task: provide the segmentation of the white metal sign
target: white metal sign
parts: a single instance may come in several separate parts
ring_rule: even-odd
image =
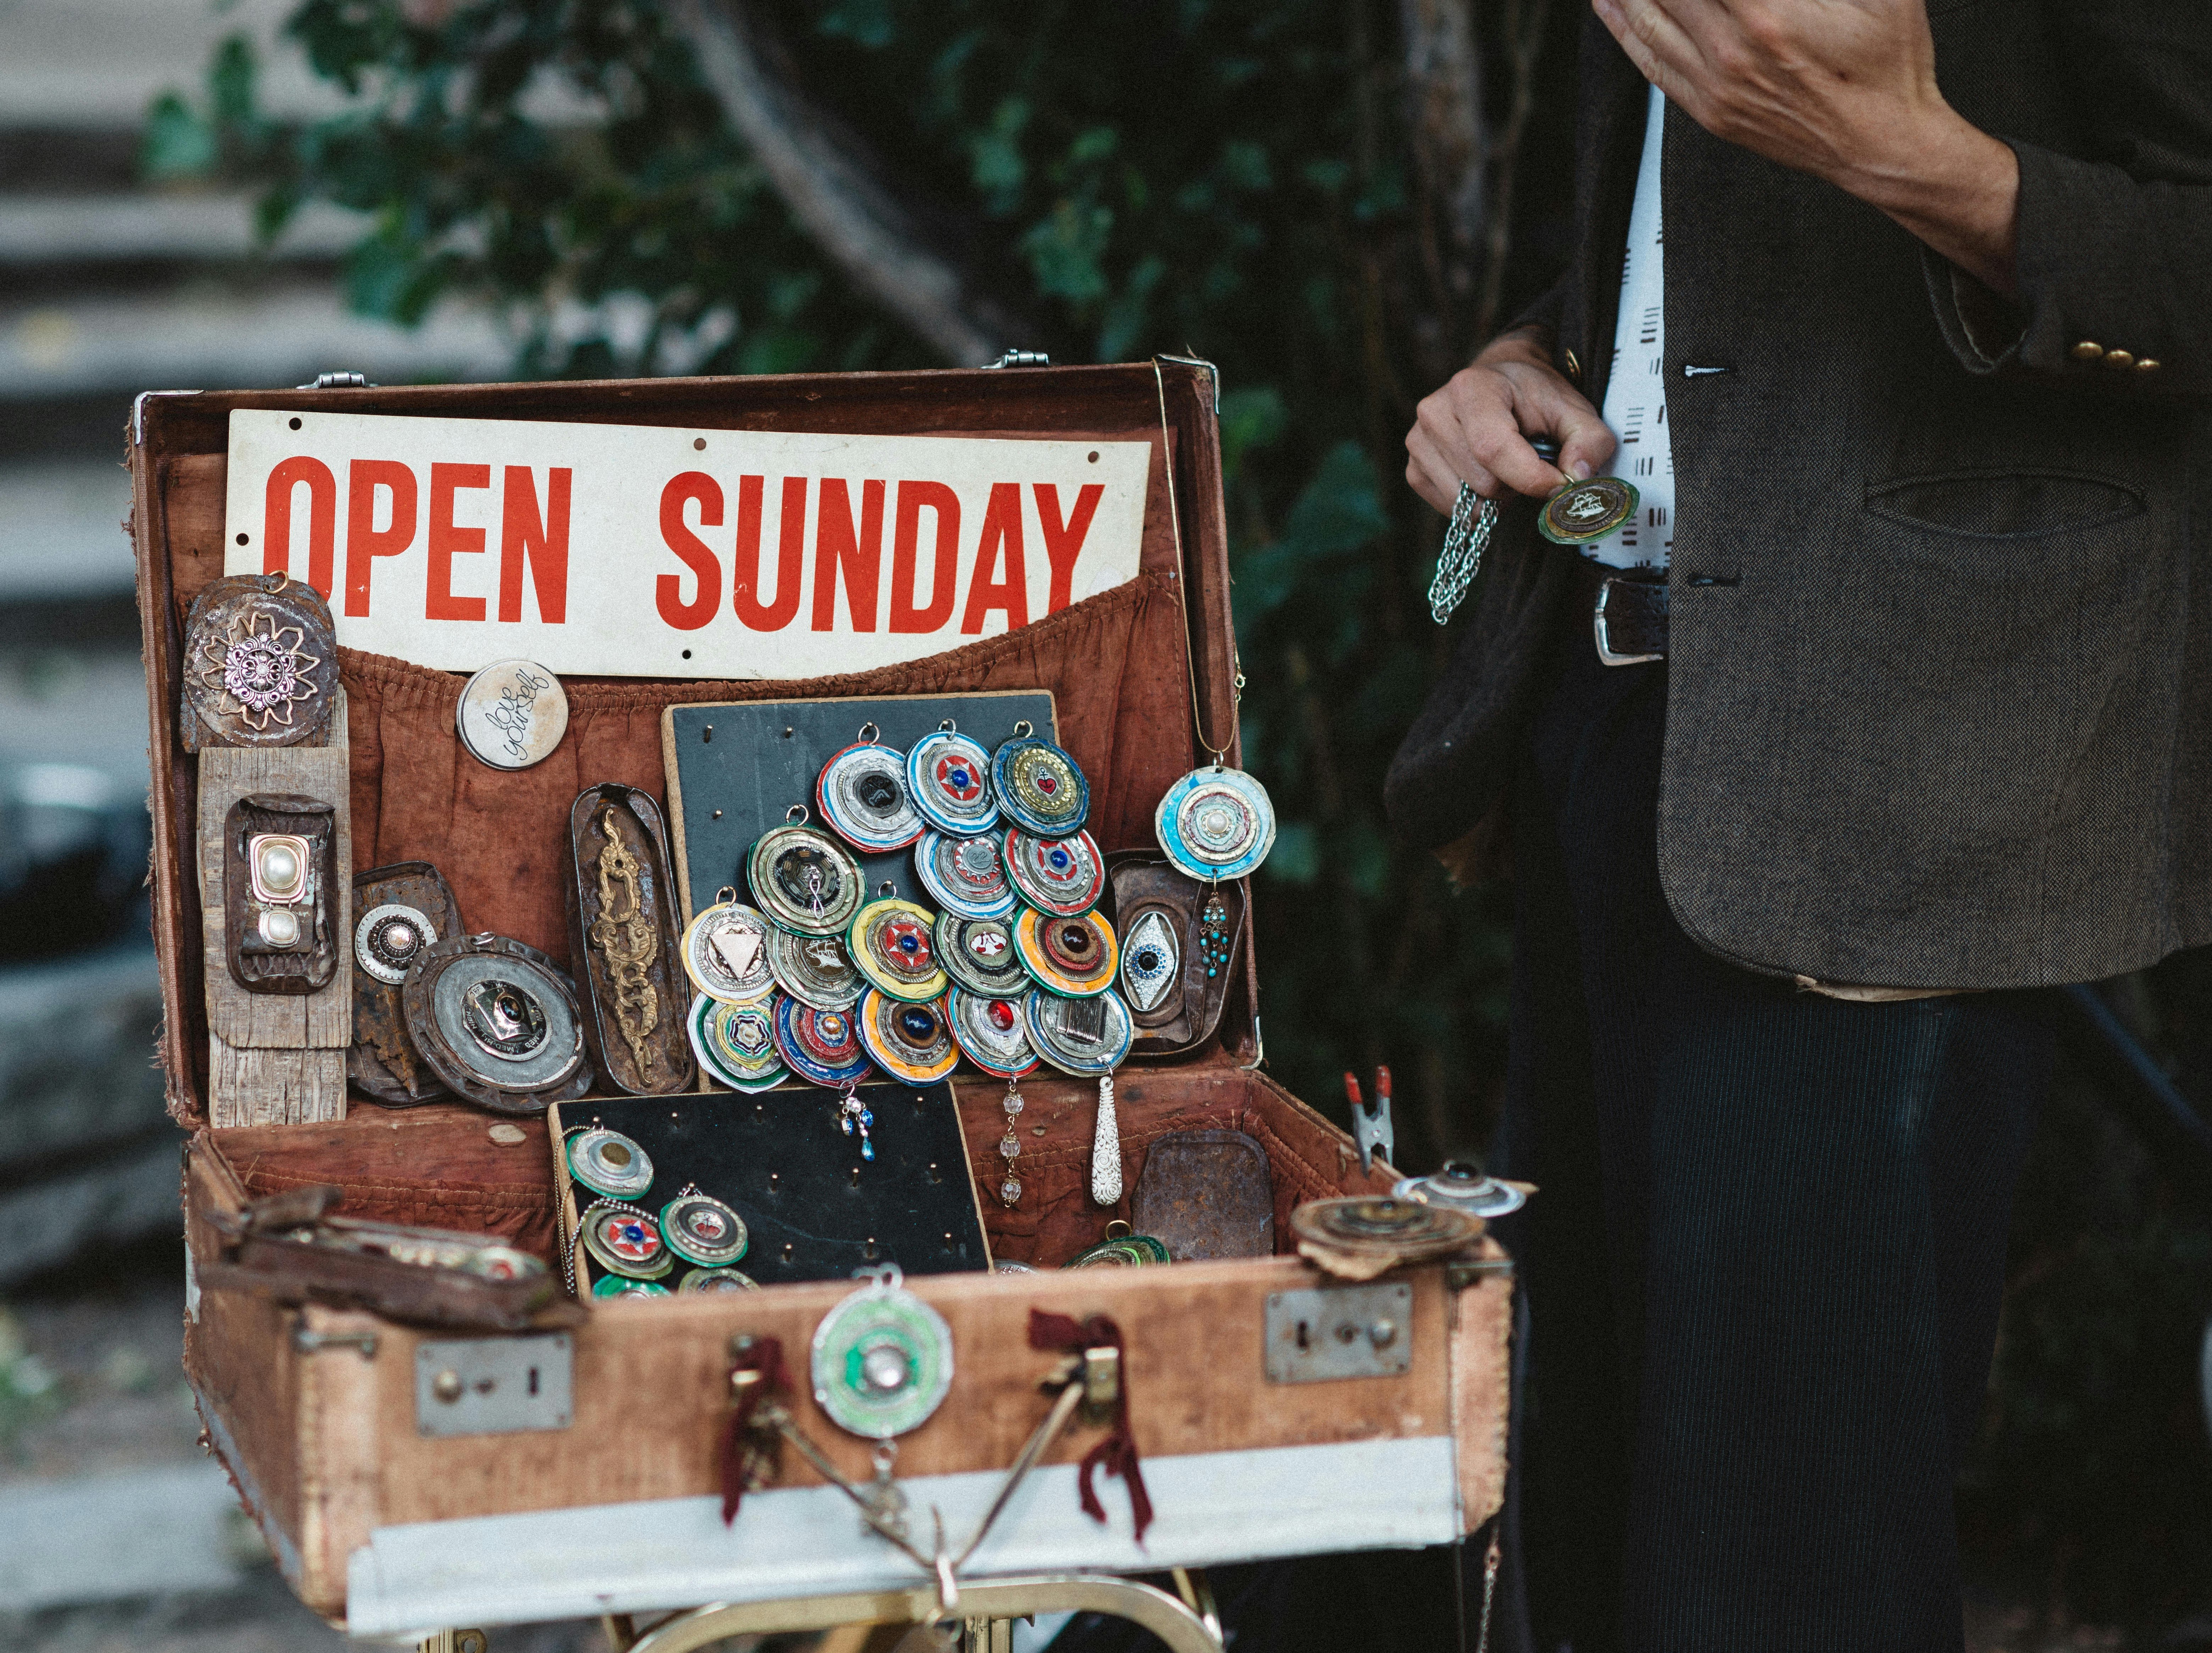
[[[472,671],[495,659],[523,657],[563,674],[796,679],[908,661],[1013,629],[1134,578],[1139,567],[1150,443],[832,435],[240,410],[231,416],[226,511],[226,573],[283,571],[312,582],[329,599],[341,644],[446,670]]]

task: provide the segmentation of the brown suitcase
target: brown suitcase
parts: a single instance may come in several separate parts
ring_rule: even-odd
[[[1061,738],[1094,781],[1093,832],[1108,854],[1152,846],[1152,809],[1168,783],[1198,763],[1190,672],[1209,731],[1234,731],[1236,672],[1213,386],[1207,369],[1172,362],[1108,368],[143,396],[134,413],[130,457],[152,729],[155,912],[171,1111],[187,1131],[186,1237],[196,1265],[221,1261],[220,1214],[286,1189],[336,1184],[343,1216],[482,1232],[553,1261],[558,1249],[551,1157],[543,1120],[507,1121],[449,1102],[393,1111],[355,1101],[343,1120],[211,1127],[202,929],[191,863],[198,763],[179,738],[180,629],[192,596],[222,570],[228,414],[240,408],[881,434],[1109,438],[1153,445],[1139,576],[1013,632],[904,665],[792,684],[572,678],[565,754],[513,775],[456,763],[454,675],[343,649],[355,869],[424,859],[447,875],[470,922],[568,959],[562,840],[583,784],[621,781],[665,799],[659,716],[676,702],[1044,688],[1055,696]],[[574,1330],[474,1337],[194,1281],[185,1363],[212,1444],[301,1597],[356,1634],[392,1637],[447,1626],[812,1598],[771,1623],[827,1622],[933,1597],[937,1583],[862,1528],[850,1504],[798,1455],[725,1527],[716,1468],[734,1336],[775,1334],[801,1369],[814,1323],[852,1287],[819,1283],[676,1302],[599,1304]],[[966,1534],[1051,1401],[1025,1328],[1032,1307],[1120,1323],[1133,1429],[1158,1518],[1139,1546],[1121,1482],[1104,1481],[1105,1525],[1079,1510],[1075,1466],[1101,1431],[1079,1423],[1053,1443],[960,1577],[977,1602],[1009,1575],[1127,1574],[1336,1550],[1449,1543],[1496,1511],[1503,1481],[1510,1271],[1486,1239],[1482,1261],[1407,1267],[1368,1287],[1338,1285],[1293,1255],[1146,1268],[909,1279],[952,1326],[957,1368],[949,1400],[900,1446],[896,1472],[913,1509]],[[1315,1197],[1387,1190],[1395,1175],[1265,1074],[1249,933],[1218,1035],[1189,1051],[1123,1068],[1115,1090],[1131,1193],[1152,1141],[1169,1132],[1238,1130],[1268,1154],[1277,1252],[1291,1253],[1291,1211]],[[1053,1270],[1129,1210],[1092,1206],[1086,1188],[1092,1085],[1039,1077],[1024,1084],[1036,1138],[1018,1208],[984,1201],[994,1254]],[[1000,1085],[955,1076],[974,1174],[996,1187]],[[791,1400],[800,1425],[854,1480],[871,1475],[871,1443],[841,1433],[803,1393]],[[1330,1333],[1340,1351],[1404,1340],[1366,1375],[1327,1376]],[[1165,433],[1179,510],[1170,511]]]

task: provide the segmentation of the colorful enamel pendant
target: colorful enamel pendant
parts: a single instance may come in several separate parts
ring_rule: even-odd
[[[1275,839],[1276,817],[1269,796],[1258,781],[1244,771],[1216,765],[1190,772],[1171,785],[1155,811],[1155,831],[1164,853],[1175,866],[1189,877],[1209,883],[1246,877],[1263,862]]]
[[[1006,919],[963,920],[948,913],[938,915],[934,927],[938,960],[954,982],[972,993],[986,997],[1019,999],[1031,984],[1014,948],[1012,921]]]
[[[1539,514],[1537,526],[1543,537],[1554,544],[1578,546],[1603,538],[1632,518],[1639,507],[1639,492],[1633,485],[1618,477],[1604,477],[1570,483],[1550,496]]]
[[[992,780],[1000,809],[1010,822],[1033,836],[1048,839],[1065,838],[1084,828],[1091,799],[1087,781],[1070,755],[1053,742],[1024,733],[1029,725],[1017,725],[1016,738],[1000,746],[992,759]]]
[[[757,1282],[749,1276],[732,1267],[693,1269],[683,1277],[677,1288],[678,1295],[732,1293],[760,1289]]]
[[[695,988],[709,998],[729,1003],[748,1003],[763,998],[776,986],[767,951],[772,927],[758,910],[737,901],[735,889],[726,886],[717,893],[716,903],[698,914],[685,931],[680,948],[684,968]]]
[[[990,756],[975,740],[958,733],[950,719],[937,731],[925,736],[907,755],[907,775],[909,795],[926,823],[942,832],[961,836],[975,836],[991,830],[999,822],[1000,810],[992,784]]]
[[[665,1286],[651,1281],[625,1278],[614,1273],[605,1273],[592,1285],[592,1296],[596,1299],[641,1299],[666,1297],[672,1295]]]
[[[817,1325],[811,1346],[811,1377],[815,1402],[838,1426],[861,1437],[886,1441],[916,1428],[934,1413],[950,1391],[954,1367],[952,1335],[947,1322],[933,1307],[902,1288],[902,1275],[896,1265],[866,1272],[872,1282],[834,1306]]]
[[[907,1002],[872,989],[862,1000],[856,1018],[862,1042],[877,1066],[894,1077],[915,1085],[933,1083],[951,1073],[960,1054],[951,1034],[942,1001],[926,1003]]]
[[[1069,997],[1085,997],[1106,991],[1113,983],[1120,958],[1112,927],[1095,910],[1070,919],[1048,915],[1025,909],[1017,917],[1013,931],[1016,948],[1023,966],[1038,983],[1054,994]]]
[[[916,872],[926,890],[943,911],[964,918],[982,919],[1009,916],[1019,902],[1006,873],[999,842],[994,834],[964,838],[925,830],[915,848]]]
[[[626,1135],[595,1126],[570,1136],[565,1148],[571,1177],[597,1195],[623,1200],[642,1194],[650,1188],[655,1176],[653,1163],[642,1147]]]
[[[1011,880],[1024,901],[1046,913],[1070,918],[1088,911],[1097,905],[1105,888],[1106,874],[1103,858],[1089,833],[1081,831],[1064,839],[1040,839],[1015,828],[1006,832],[1001,849]]]
[[[1107,1075],[1126,1058],[1134,1034],[1127,1006],[1111,989],[1085,998],[1065,998],[1037,987],[1023,1000],[1024,1026],[1030,1043],[1046,1064],[1071,1077],[1091,1078]]]
[[[946,1014],[954,1040],[971,1063],[990,1074],[1012,1079],[1033,1072],[1040,1060],[1028,1041],[1020,1003],[1014,1000],[988,997],[956,987],[949,990],[945,999]]]
[[[789,1076],[775,1039],[775,996],[743,1005],[728,1004],[702,995],[695,1000],[688,1016],[688,1030],[696,1057],[711,1077],[732,1089],[749,1093],[769,1090]]]
[[[807,936],[842,935],[864,900],[864,878],[850,852],[828,835],[795,818],[763,834],[749,853],[747,867],[750,886],[762,912],[776,926]],[[793,817],[803,817],[805,811],[794,805]]]
[[[817,780],[817,801],[826,823],[851,845],[865,852],[890,852],[913,843],[926,826],[914,805],[908,787],[905,754],[878,743],[878,727],[872,722],[861,726],[859,743],[843,749],[830,758]]]
[[[690,1188],[661,1207],[659,1226],[669,1248],[677,1257],[704,1268],[719,1268],[735,1263],[744,1255],[749,1245],[749,1231],[742,1218],[726,1203]]]
[[[770,967],[779,987],[802,1004],[821,1010],[847,1010],[857,1004],[867,984],[854,966],[841,937],[801,937],[779,928],[770,935],[768,947]]]
[[[669,1273],[674,1265],[656,1221],[633,1207],[609,1208],[603,1206],[586,1210],[582,1219],[582,1243],[585,1250],[603,1271],[635,1279],[657,1279]]]
[[[888,898],[871,902],[856,915],[848,936],[848,951],[860,973],[874,988],[893,998],[915,1002],[927,1002],[942,995],[948,980],[935,955],[933,915],[913,902]]]
[[[1083,1251],[1064,1267],[1072,1269],[1110,1267],[1153,1266],[1172,1261],[1164,1243],[1154,1237],[1134,1233],[1108,1240]]]
[[[812,1085],[834,1088],[857,1083],[872,1073],[872,1064],[859,1039],[851,1012],[819,1011],[787,997],[775,1002],[775,1043],[793,1073]]]

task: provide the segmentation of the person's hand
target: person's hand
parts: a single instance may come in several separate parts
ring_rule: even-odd
[[[1938,85],[1925,0],[1592,0],[1594,10],[1646,79],[1709,133],[1784,166],[1825,179],[1881,210],[1928,244],[1999,291],[2011,289],[2018,173],[2010,148],[1974,127],[1949,106]]]
[[[1579,479],[1596,474],[1615,449],[1615,440],[1595,409],[1555,367],[1532,331],[1504,334],[1483,350],[1474,362],[1419,403],[1415,423],[1406,437],[1408,482],[1420,497],[1445,515],[1452,511],[1462,481],[1488,499],[1507,489],[1538,498],[1547,497],[1561,484],[1563,471]],[[1560,462],[1554,465],[1537,454],[1528,438],[1549,435],[1560,444]]]

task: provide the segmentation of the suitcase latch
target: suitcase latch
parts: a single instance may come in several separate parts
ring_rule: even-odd
[[[415,1368],[417,1431],[427,1437],[555,1430],[568,1427],[572,1417],[573,1345],[568,1334],[552,1335],[430,1341],[417,1346]]]
[[[1281,1383],[1310,1383],[1404,1375],[1411,1370],[1412,1291],[1408,1285],[1398,1283],[1294,1290],[1268,1294],[1265,1306],[1265,1369],[1268,1381]]]

